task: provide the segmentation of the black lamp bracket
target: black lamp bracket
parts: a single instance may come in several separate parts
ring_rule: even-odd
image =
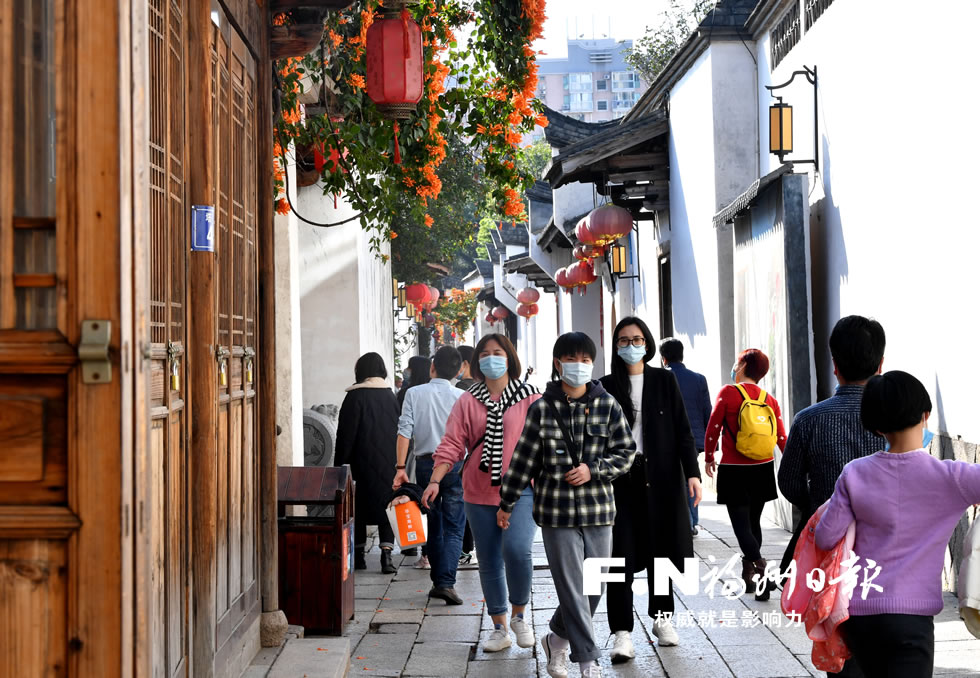
[[[790,158],[788,162],[799,163],[806,163],[813,164],[816,172],[819,172],[819,161],[818,146],[819,142],[818,119],[817,76],[817,67],[815,64],[812,69],[806,66],[801,70],[794,71],[789,80],[782,84],[773,86],[765,86],[773,98],[782,104],[782,97],[773,94],[774,91],[787,87],[792,83],[798,75],[803,75],[813,88],[814,115],[813,119],[814,133],[813,158],[796,160]],[[783,156],[780,154],[780,161],[783,162]]]

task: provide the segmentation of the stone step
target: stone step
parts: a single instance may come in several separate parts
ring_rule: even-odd
[[[344,637],[320,637],[316,638],[294,638],[288,640],[267,674],[267,678],[346,678],[349,672],[351,648],[349,639]]]

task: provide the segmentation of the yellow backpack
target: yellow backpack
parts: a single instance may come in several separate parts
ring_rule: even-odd
[[[767,392],[761,389],[758,399],[751,399],[741,384],[734,384],[744,399],[739,409],[738,416],[739,427],[735,439],[736,450],[744,456],[754,460],[765,460],[773,457],[773,452],[777,442],[777,429],[776,416],[773,410],[766,402]]]

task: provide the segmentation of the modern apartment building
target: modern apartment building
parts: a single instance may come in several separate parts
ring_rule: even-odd
[[[537,95],[548,107],[585,122],[600,122],[622,117],[629,111],[648,86],[624,59],[625,49],[633,44],[631,40],[604,39],[568,40],[566,58],[539,58],[539,79]]]

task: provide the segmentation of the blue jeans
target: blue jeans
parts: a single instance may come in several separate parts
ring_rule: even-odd
[[[439,493],[428,512],[427,523],[428,531],[426,545],[427,556],[430,564],[430,578],[436,588],[451,588],[455,586],[459,557],[461,552],[465,520],[462,485],[460,473],[462,462],[458,462],[440,483]],[[430,481],[433,469],[433,455],[425,455],[416,458],[416,482],[424,489]]]
[[[533,576],[532,545],[536,528],[532,515],[533,493],[529,486],[522,493],[512,512],[508,530],[503,530],[497,526],[496,517],[499,506],[465,503],[466,516],[473,534],[478,558],[480,580],[489,615],[502,615],[507,613],[508,592],[511,605],[524,607],[529,601]]]
[[[690,512],[690,520],[692,528],[699,524],[699,512],[698,507],[694,505],[695,498],[688,494],[688,500]],[[699,456],[704,450],[698,450]]]

